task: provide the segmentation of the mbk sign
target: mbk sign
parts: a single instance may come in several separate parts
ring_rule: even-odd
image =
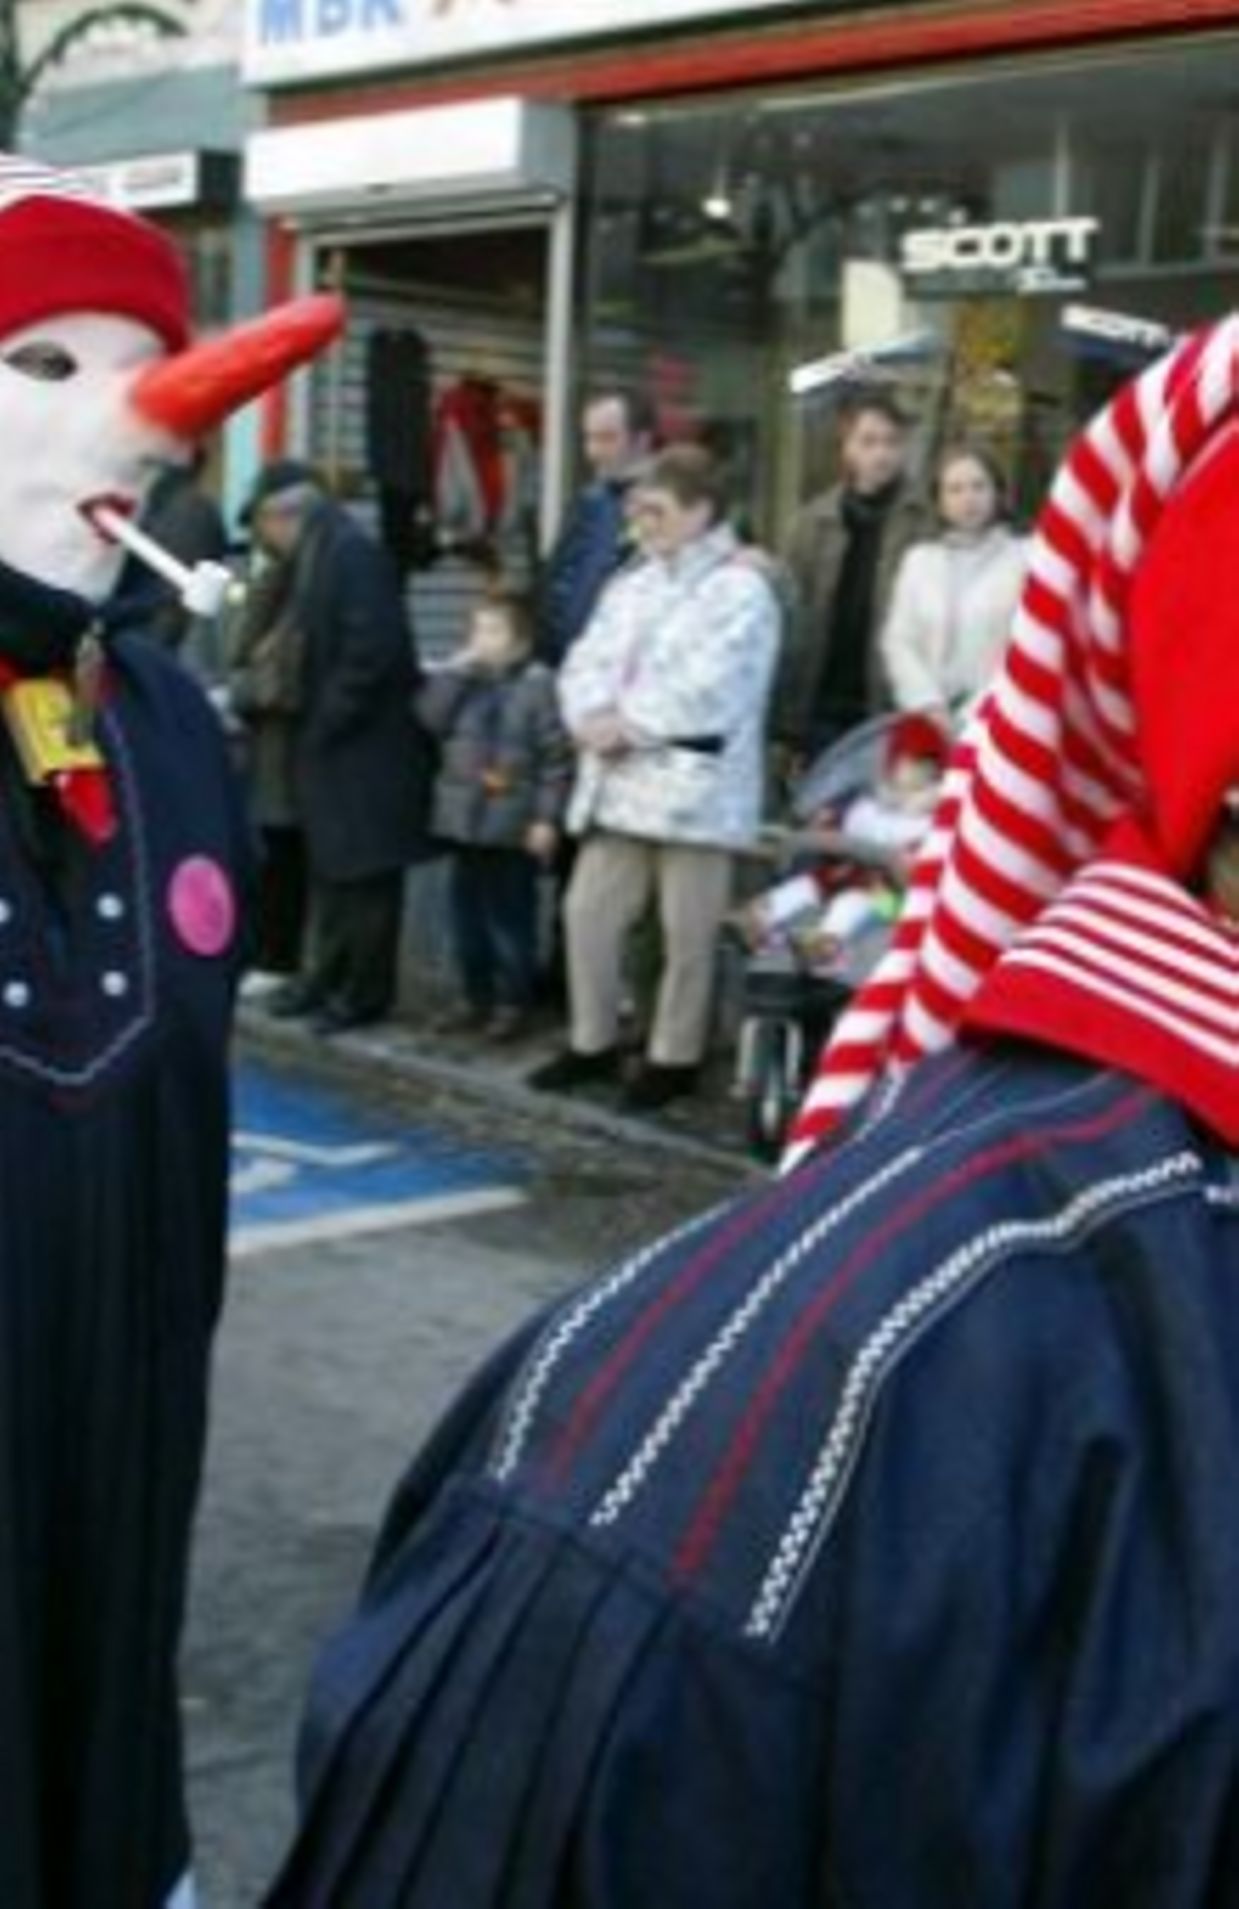
[[[1012,292],[1024,296],[1067,293],[1085,289],[1090,282],[1099,221],[1091,217],[1068,217],[1026,221],[1008,221],[982,225],[962,225],[910,231],[902,239],[901,269],[915,295],[956,297],[970,293]]]
[[[742,14],[745,18],[790,12],[804,0],[244,0],[246,18],[244,68],[246,79],[263,87],[393,67],[415,70],[446,61],[508,56],[521,51],[658,31],[675,24],[720,24]]]

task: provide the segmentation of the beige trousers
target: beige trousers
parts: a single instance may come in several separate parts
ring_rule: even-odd
[[[618,1036],[626,937],[642,916],[652,895],[657,899],[665,949],[649,1051],[651,1061],[665,1066],[695,1066],[703,1059],[709,1034],[718,933],[731,897],[733,858],[726,850],[645,841],[600,831],[584,840],[565,901],[565,931],[571,1006],[571,1042],[575,1051],[592,1055],[615,1046]]]

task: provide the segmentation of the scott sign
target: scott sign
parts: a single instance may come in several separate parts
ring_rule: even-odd
[[[917,291],[953,294],[969,290],[1009,289],[1026,295],[1080,289],[1087,284],[1099,221],[1089,216],[911,230],[902,238],[901,269]]]

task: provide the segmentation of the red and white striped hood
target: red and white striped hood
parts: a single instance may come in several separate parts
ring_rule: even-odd
[[[1193,337],[1124,390],[1078,440],[1057,478],[1034,539],[1028,579],[1002,670],[973,728],[958,750],[889,955],[838,1026],[792,1135],[791,1160],[822,1140],[877,1081],[897,1082],[921,1058],[943,1050],[969,1029],[1026,1036],[1124,1068],[1173,1094],[1227,1140],[1239,1144],[1239,938],[1188,887],[1228,791],[1239,777],[1239,318]]]

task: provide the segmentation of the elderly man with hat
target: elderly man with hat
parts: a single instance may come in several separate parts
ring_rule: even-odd
[[[405,867],[423,853],[433,766],[411,711],[418,667],[396,568],[386,553],[328,493],[313,466],[283,457],[262,468],[244,512],[258,546],[275,562],[284,581],[284,612],[300,657],[293,723],[292,775],[298,822],[303,830],[310,872],[312,948],[301,974],[273,998],[270,1010],[279,1017],[311,1017],[317,1032],[336,1033],[382,1020],[394,1002]]]

